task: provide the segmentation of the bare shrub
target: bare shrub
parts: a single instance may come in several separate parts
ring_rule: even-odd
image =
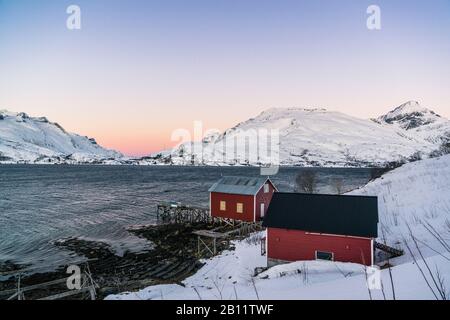
[[[305,170],[305,171],[298,173],[295,180],[296,186],[295,191],[297,192],[312,193],[310,194],[315,193],[317,186],[317,179],[316,174],[314,171],[310,170]]]
[[[406,224],[408,229],[410,238],[411,238],[422,261],[432,281],[430,283],[426,278],[425,273],[421,270],[422,275],[426,281],[430,289],[432,289],[432,283],[434,287],[438,294],[436,294],[434,290],[432,290],[437,300],[439,294],[442,300],[447,300],[447,295],[446,290],[443,284],[443,280],[441,275],[438,269],[436,267],[436,272],[433,272],[430,267],[422,253],[417,240],[413,234],[412,230],[408,224]],[[408,249],[415,260],[412,250],[408,246]],[[432,226],[428,224],[428,226],[432,228],[433,232],[435,230]],[[417,267],[418,265],[416,260]]]
[[[340,178],[336,177],[331,180],[331,185],[333,188],[336,194],[343,194],[345,192],[344,189],[343,184],[343,180]]]

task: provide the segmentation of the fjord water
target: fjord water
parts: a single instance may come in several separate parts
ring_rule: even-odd
[[[156,214],[156,204],[163,201],[176,201],[194,205],[207,206],[209,201],[208,188],[223,175],[258,176],[259,168],[243,167],[187,167],[165,166],[110,166],[8,165],[0,165],[0,263],[9,260],[19,264],[46,265],[56,265],[66,263],[78,258],[73,254],[55,246],[53,241],[68,237],[77,237],[109,243],[119,255],[126,250],[139,251],[150,247],[149,243],[128,233],[125,229],[129,225],[155,223]],[[370,169],[340,168],[317,168],[311,169],[290,167],[280,169],[279,173],[271,178],[281,191],[294,191],[296,174],[304,170],[313,170],[317,172],[318,192],[335,192],[330,182],[337,177],[342,179],[345,191],[364,185],[370,178]]]

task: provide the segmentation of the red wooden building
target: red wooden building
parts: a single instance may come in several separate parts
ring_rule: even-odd
[[[358,263],[371,266],[374,262],[374,240],[377,236],[378,212],[377,197],[284,193],[275,193],[272,199],[263,225],[267,227],[266,248],[268,267],[281,263],[303,260],[327,260]]]
[[[210,195],[210,214],[214,217],[226,218],[249,222],[260,221],[264,217],[268,207],[276,188],[269,178],[259,177],[255,178],[247,177],[242,177],[224,176],[209,189]]]

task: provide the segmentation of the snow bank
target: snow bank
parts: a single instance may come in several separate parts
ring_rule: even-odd
[[[420,243],[420,247],[428,255],[446,251],[439,242],[427,229],[434,229],[448,240],[450,228],[450,154],[439,158],[423,160],[407,164],[384,175],[380,178],[349,194],[371,195],[378,196],[380,222],[379,227],[380,242],[385,234],[386,241],[389,245],[403,248],[407,254],[399,260],[410,259],[407,248],[401,243],[405,240],[410,241],[408,226]]]

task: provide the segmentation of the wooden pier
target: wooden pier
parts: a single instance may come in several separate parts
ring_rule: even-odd
[[[194,231],[193,234],[197,235],[198,239],[198,257],[202,258],[215,256],[218,252],[218,241],[227,243],[228,245],[230,240],[237,239],[241,239],[246,237],[252,233],[263,230],[262,222],[246,222],[238,221],[232,227],[228,224],[223,224],[223,225],[211,230],[202,230]],[[220,232],[221,229],[225,229],[224,231]]]
[[[186,205],[178,203],[162,203],[157,205],[157,217],[158,221],[165,223],[211,223],[211,219],[208,208]]]
[[[218,243],[223,242],[229,243],[232,239],[247,237],[250,233],[263,230],[262,222],[249,222],[239,221],[227,218],[211,217],[209,209],[204,207],[192,206],[173,202],[171,203],[162,203],[157,205],[157,218],[159,222],[166,223],[202,223],[212,227],[209,229],[201,230],[197,230],[192,233],[198,237],[198,257],[201,258],[215,256],[218,251]]]
[[[393,258],[401,256],[404,254],[404,251],[400,249],[394,248],[381,243],[375,241],[374,243],[374,247],[391,255],[391,258]]]

